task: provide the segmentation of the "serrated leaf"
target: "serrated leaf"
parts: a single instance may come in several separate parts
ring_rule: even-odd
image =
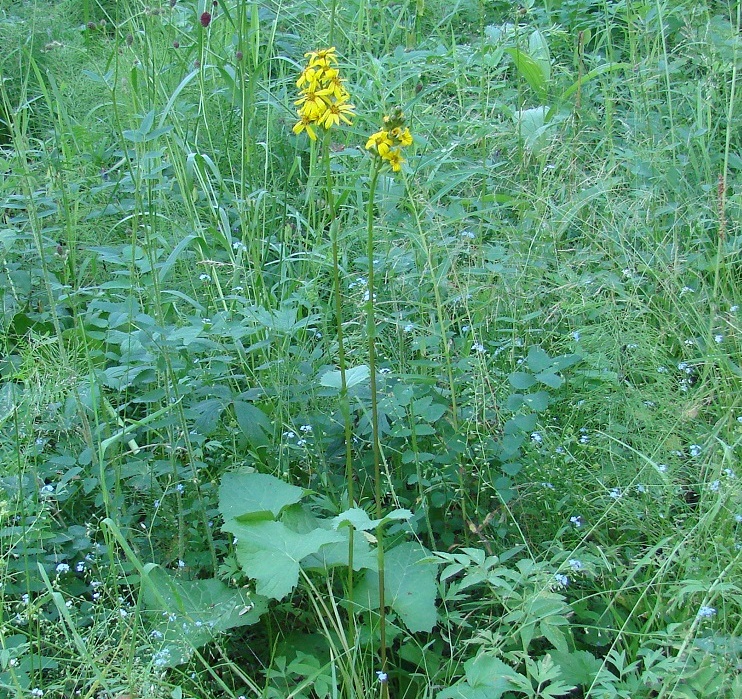
[[[555,651],[551,653],[553,661],[561,668],[563,677],[568,677],[577,684],[582,685],[590,685],[595,679],[603,668],[603,662],[599,660],[588,651],[579,651],[567,652]]]
[[[307,556],[317,553],[323,545],[342,541],[342,537],[339,533],[320,529],[300,534],[290,529],[280,522],[271,521],[245,522],[232,520],[224,524],[223,529],[235,535],[237,540],[236,553],[237,560],[247,575],[256,580],[256,591],[260,594],[275,599],[280,600],[291,592],[298,582],[300,570],[300,561]]]
[[[304,493],[302,488],[289,484],[271,475],[258,473],[227,473],[222,478],[219,494],[219,510],[226,522],[233,519],[257,513],[270,512],[274,517],[278,517],[282,509],[292,504],[299,502]]]

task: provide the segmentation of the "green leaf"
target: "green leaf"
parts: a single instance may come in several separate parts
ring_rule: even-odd
[[[224,524],[223,529],[234,534],[237,540],[236,553],[237,560],[247,575],[256,580],[256,591],[260,594],[275,599],[280,600],[291,592],[298,582],[300,569],[300,561],[311,554],[315,554],[326,544],[342,541],[342,537],[339,533],[319,529],[301,534],[293,531],[280,522],[271,521],[243,522],[232,520]]]
[[[531,373],[520,372],[513,372],[507,377],[510,383],[516,390],[526,390],[535,384],[536,380]]]
[[[529,368],[534,372],[541,372],[551,367],[554,360],[539,346],[532,346],[529,350],[526,360]]]
[[[548,393],[544,391],[540,391],[524,397],[524,402],[532,409],[537,412],[540,412],[544,410],[548,407],[550,401]]]
[[[365,382],[370,376],[370,371],[367,365],[361,365],[346,370],[345,375],[347,389],[359,384]],[[320,384],[326,387],[335,388],[339,390],[342,388],[341,373],[338,369],[324,373],[320,380]]]
[[[405,542],[385,552],[384,560],[385,570],[385,602],[394,609],[410,632],[429,632],[434,628],[436,621],[436,612],[435,601],[437,593],[436,580],[437,564],[430,559],[430,553],[417,543]],[[370,571],[359,584],[356,591],[356,598],[359,603],[370,609],[378,609],[378,575]]]
[[[222,478],[219,494],[219,510],[226,522],[238,518],[242,518],[270,513],[273,518],[278,517],[282,509],[292,504],[299,502],[305,492],[302,488],[289,484],[271,475],[258,473],[227,473]]]
[[[538,417],[533,413],[526,414],[519,414],[508,420],[505,424],[503,430],[505,434],[512,434],[519,431],[530,433],[536,426]]]
[[[570,680],[579,685],[588,686],[592,683],[604,667],[603,662],[594,657],[589,651],[581,651],[567,652],[555,651],[551,653],[553,661],[561,668],[563,678],[567,676]]]
[[[536,380],[552,388],[557,389],[562,385],[564,381],[561,377],[549,370],[538,373],[535,377]]]
[[[273,434],[273,426],[270,420],[264,412],[254,405],[245,401],[235,400],[233,404],[236,419],[241,430],[250,444],[254,447],[264,447],[268,445],[268,435]]]
[[[531,87],[540,99],[545,99],[547,95],[547,77],[544,73],[542,63],[516,47],[506,48],[506,52],[512,57],[516,69]]]
[[[513,687],[513,680],[517,679],[519,674],[508,665],[498,658],[487,654],[483,654],[465,663],[465,675],[467,683],[473,687],[488,687],[501,693]]]
[[[438,420],[445,414],[447,407],[441,403],[432,403],[432,396],[427,396],[413,402],[412,410],[414,415],[421,418],[427,422],[434,423]]]
[[[529,37],[529,54],[539,67],[546,85],[551,78],[551,65],[550,54],[547,41],[543,34],[538,30],[534,30]]]
[[[523,684],[523,680],[527,680],[500,659],[490,655],[483,654],[469,660],[465,664],[465,679],[437,694],[437,699],[500,699],[505,692],[516,690],[518,686]]]
[[[346,526],[352,526],[355,530],[368,531],[375,529],[380,525],[395,520],[409,520],[412,516],[412,511],[405,509],[397,509],[387,514],[384,518],[371,520],[365,510],[358,508],[351,508],[332,519],[333,528],[337,530],[338,528]]]
[[[161,642],[155,660],[159,667],[172,667],[188,660],[194,650],[209,642],[219,633],[235,627],[254,624],[267,609],[267,599],[258,595],[249,595],[242,589],[231,589],[218,579],[210,579],[190,581],[177,579],[155,564],[147,564],[142,581],[145,604],[151,615],[152,638]]]

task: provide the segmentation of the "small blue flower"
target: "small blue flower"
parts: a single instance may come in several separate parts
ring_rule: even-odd
[[[568,561],[568,565],[575,571],[582,570],[584,567],[583,563],[580,560],[576,559],[571,559]]]
[[[556,573],[554,577],[559,586],[563,587],[567,587],[569,584],[569,579],[567,575],[559,573]]]
[[[716,609],[710,606],[706,606],[704,605],[699,608],[697,615],[700,618],[710,618],[716,615],[717,611]]]

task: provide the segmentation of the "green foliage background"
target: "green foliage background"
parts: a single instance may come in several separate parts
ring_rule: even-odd
[[[740,8],[735,2],[545,0],[541,2],[268,2],[180,0],[160,3],[37,0],[0,5],[0,656],[0,697],[461,697],[732,697],[740,695],[740,448],[742,437]],[[335,44],[357,115],[353,124],[327,133],[329,180],[319,144],[294,135],[296,85],[306,52]],[[370,208],[371,158],[362,145],[397,104],[403,108],[415,139],[401,174],[382,170]],[[375,309],[378,426],[383,455],[382,516],[376,512],[368,316],[369,296]],[[348,498],[345,420],[351,425],[354,498]],[[373,211],[374,256],[366,252],[367,211]]]

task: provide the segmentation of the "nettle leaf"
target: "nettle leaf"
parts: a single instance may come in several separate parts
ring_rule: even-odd
[[[342,541],[342,537],[339,533],[320,529],[300,534],[290,529],[281,522],[269,521],[245,522],[232,520],[224,524],[223,529],[235,535],[237,540],[236,553],[237,560],[247,575],[256,580],[256,589],[259,594],[279,600],[289,594],[298,583],[301,560],[319,551],[322,546]]]
[[[398,615],[410,632],[430,632],[434,628],[437,614],[435,604],[437,592],[436,582],[437,564],[430,559],[430,553],[421,545],[411,542],[407,542],[398,545],[385,552],[384,560],[385,570],[385,601]],[[356,598],[359,603],[370,609],[378,609],[378,576],[370,570],[359,584],[356,591]]]
[[[305,492],[302,488],[289,484],[271,475],[258,473],[227,473],[222,478],[219,494],[219,510],[226,522],[238,518],[265,518],[265,514],[269,513],[275,519],[285,507],[299,502]]]
[[[151,614],[151,637],[155,642],[159,641],[159,649],[155,654],[155,664],[160,667],[173,667],[188,660],[194,651],[213,639],[216,634],[237,627],[256,623],[267,608],[267,599],[258,595],[250,595],[241,589],[232,589],[216,578],[192,581],[177,579],[155,564],[147,564],[143,584],[144,601]]]

